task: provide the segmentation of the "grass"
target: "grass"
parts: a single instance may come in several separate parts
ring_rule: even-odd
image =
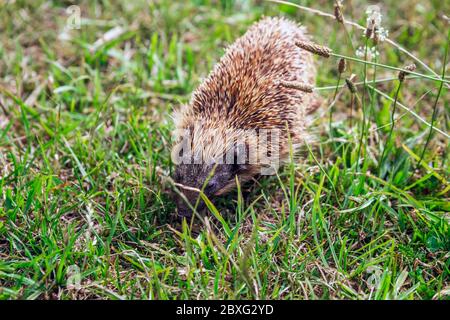
[[[389,40],[376,45],[381,56],[371,63],[355,55],[355,48],[375,45],[361,37],[364,31],[347,24],[345,28],[327,16],[314,14],[290,5],[263,1],[194,0],[190,1],[136,1],[129,5],[118,1],[81,1],[82,27],[73,31],[67,28],[69,2],[36,0],[2,4],[0,18],[0,299],[439,299],[448,299],[450,290],[449,171],[448,167],[449,117],[448,73],[444,72],[449,40],[447,23],[441,14],[449,11],[445,1],[382,1],[383,26],[390,30]],[[177,230],[169,222],[175,206],[169,195],[172,188],[165,178],[174,169],[170,161],[172,110],[189,100],[189,95],[218,60],[227,46],[263,15],[285,15],[306,25],[316,42],[332,48],[337,57],[348,56],[347,69],[338,82],[337,58],[317,58],[318,74],[317,87],[325,101],[311,129],[317,139],[277,175],[241,186],[228,196],[208,203],[210,213],[195,235],[186,224]],[[366,1],[344,1],[344,18],[365,26]],[[357,96],[349,119],[351,95],[343,80],[356,73]],[[304,6],[333,13],[333,4],[329,1],[301,1]],[[398,70],[415,61],[418,67],[400,86],[397,80]],[[112,38],[100,40],[108,31],[119,26]],[[329,124],[329,108],[333,105],[333,119]]]

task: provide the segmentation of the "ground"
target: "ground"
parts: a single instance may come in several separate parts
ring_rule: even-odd
[[[449,112],[448,77],[444,74],[449,40],[449,4],[444,1],[384,1],[379,4],[382,15],[381,27],[389,30],[388,40],[366,40],[363,29],[335,21],[332,1],[293,1],[307,8],[265,1],[236,0],[142,1],[35,1],[3,1],[0,11],[0,299],[448,299],[450,290],[449,172],[448,167]],[[197,221],[197,233],[185,225],[180,230],[170,221],[176,207],[171,197],[172,186],[167,178],[173,170],[170,155],[173,110],[189,100],[190,94],[223,54],[225,48],[262,16],[285,16],[305,25],[317,43],[330,47],[335,54],[349,56],[344,74],[337,71],[338,57],[316,58],[318,73],[316,89],[324,99],[310,130],[314,138],[279,174],[247,184],[210,206],[211,211],[203,223]],[[345,0],[341,9],[345,18],[366,27],[366,8],[375,2]],[[418,68],[400,84],[397,69],[413,63]],[[352,75],[357,90],[352,94],[344,80]],[[332,15],[328,16],[307,9],[318,9]]]

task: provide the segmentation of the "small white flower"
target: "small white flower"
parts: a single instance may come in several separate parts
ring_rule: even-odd
[[[364,58],[365,54],[365,51],[363,47],[359,47],[356,51],[356,53],[355,53],[357,57],[362,58]]]
[[[379,56],[379,52],[376,49],[376,47],[370,47],[372,48],[367,48],[367,61],[371,61],[375,59],[375,58]],[[364,47],[359,47],[356,51],[355,53],[357,57],[364,59],[366,55],[366,52]]]
[[[370,28],[368,27],[380,26],[382,18],[381,11],[379,7],[375,5],[371,5],[373,6],[369,6],[366,10],[367,20],[367,27]]]
[[[389,30],[386,29],[382,27],[381,27],[376,30],[376,32],[378,36],[380,42],[385,41],[385,40],[389,35]]]
[[[379,52],[376,49],[376,47],[372,47],[371,49],[370,47],[370,54],[372,59],[369,60],[371,60],[379,56]]]
[[[381,26],[382,16],[380,8],[375,5],[374,6],[370,6],[366,9],[367,21],[366,31],[365,31],[364,35],[372,38],[376,37],[378,41],[385,41],[389,34],[388,30]]]

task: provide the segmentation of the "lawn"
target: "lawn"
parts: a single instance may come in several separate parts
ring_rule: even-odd
[[[0,299],[450,299],[449,167],[450,77],[446,75],[450,37],[449,1],[383,1],[378,4],[382,14],[382,31],[377,40],[365,38],[366,10],[374,1],[344,0],[342,10],[346,25],[334,19],[334,1],[288,0],[298,6],[258,0],[43,1],[20,0],[0,2]],[[175,208],[171,179],[172,112],[181,106],[222,55],[226,47],[262,16],[284,16],[306,25],[315,42],[333,49],[333,57],[315,57],[318,73],[316,90],[324,100],[310,129],[313,139],[278,174],[248,183],[220,199],[214,199],[206,218],[191,225],[173,223]],[[417,68],[400,82],[399,70],[414,63]],[[338,71],[339,57],[346,56],[346,71]]]

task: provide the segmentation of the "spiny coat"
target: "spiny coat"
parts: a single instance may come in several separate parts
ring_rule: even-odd
[[[307,114],[318,105],[315,95],[284,86],[279,81],[295,81],[314,86],[315,80],[315,71],[312,55],[296,46],[296,41],[310,41],[304,28],[293,22],[283,18],[265,18],[249,28],[245,34],[231,45],[209,75],[194,92],[188,105],[184,106],[175,116],[175,141],[180,142],[184,137],[186,130],[190,130],[189,143],[193,153],[201,152],[204,160],[210,160],[226,153],[233,145],[233,139],[237,139],[247,129],[277,129],[281,130],[280,153],[281,162],[289,157],[289,138],[295,149],[306,138]],[[259,165],[247,164],[239,166],[217,165],[205,191],[207,196],[220,195],[234,188],[236,174],[241,180],[246,180],[258,173]],[[210,164],[178,164],[175,171],[175,181],[185,186],[201,189],[213,168]],[[199,195],[191,190],[184,190],[185,197],[191,202]],[[223,143],[214,143],[213,138],[219,134],[226,134],[228,139]],[[188,215],[186,208],[180,210],[181,203],[178,208],[182,215]],[[174,148],[175,154],[179,150]]]

